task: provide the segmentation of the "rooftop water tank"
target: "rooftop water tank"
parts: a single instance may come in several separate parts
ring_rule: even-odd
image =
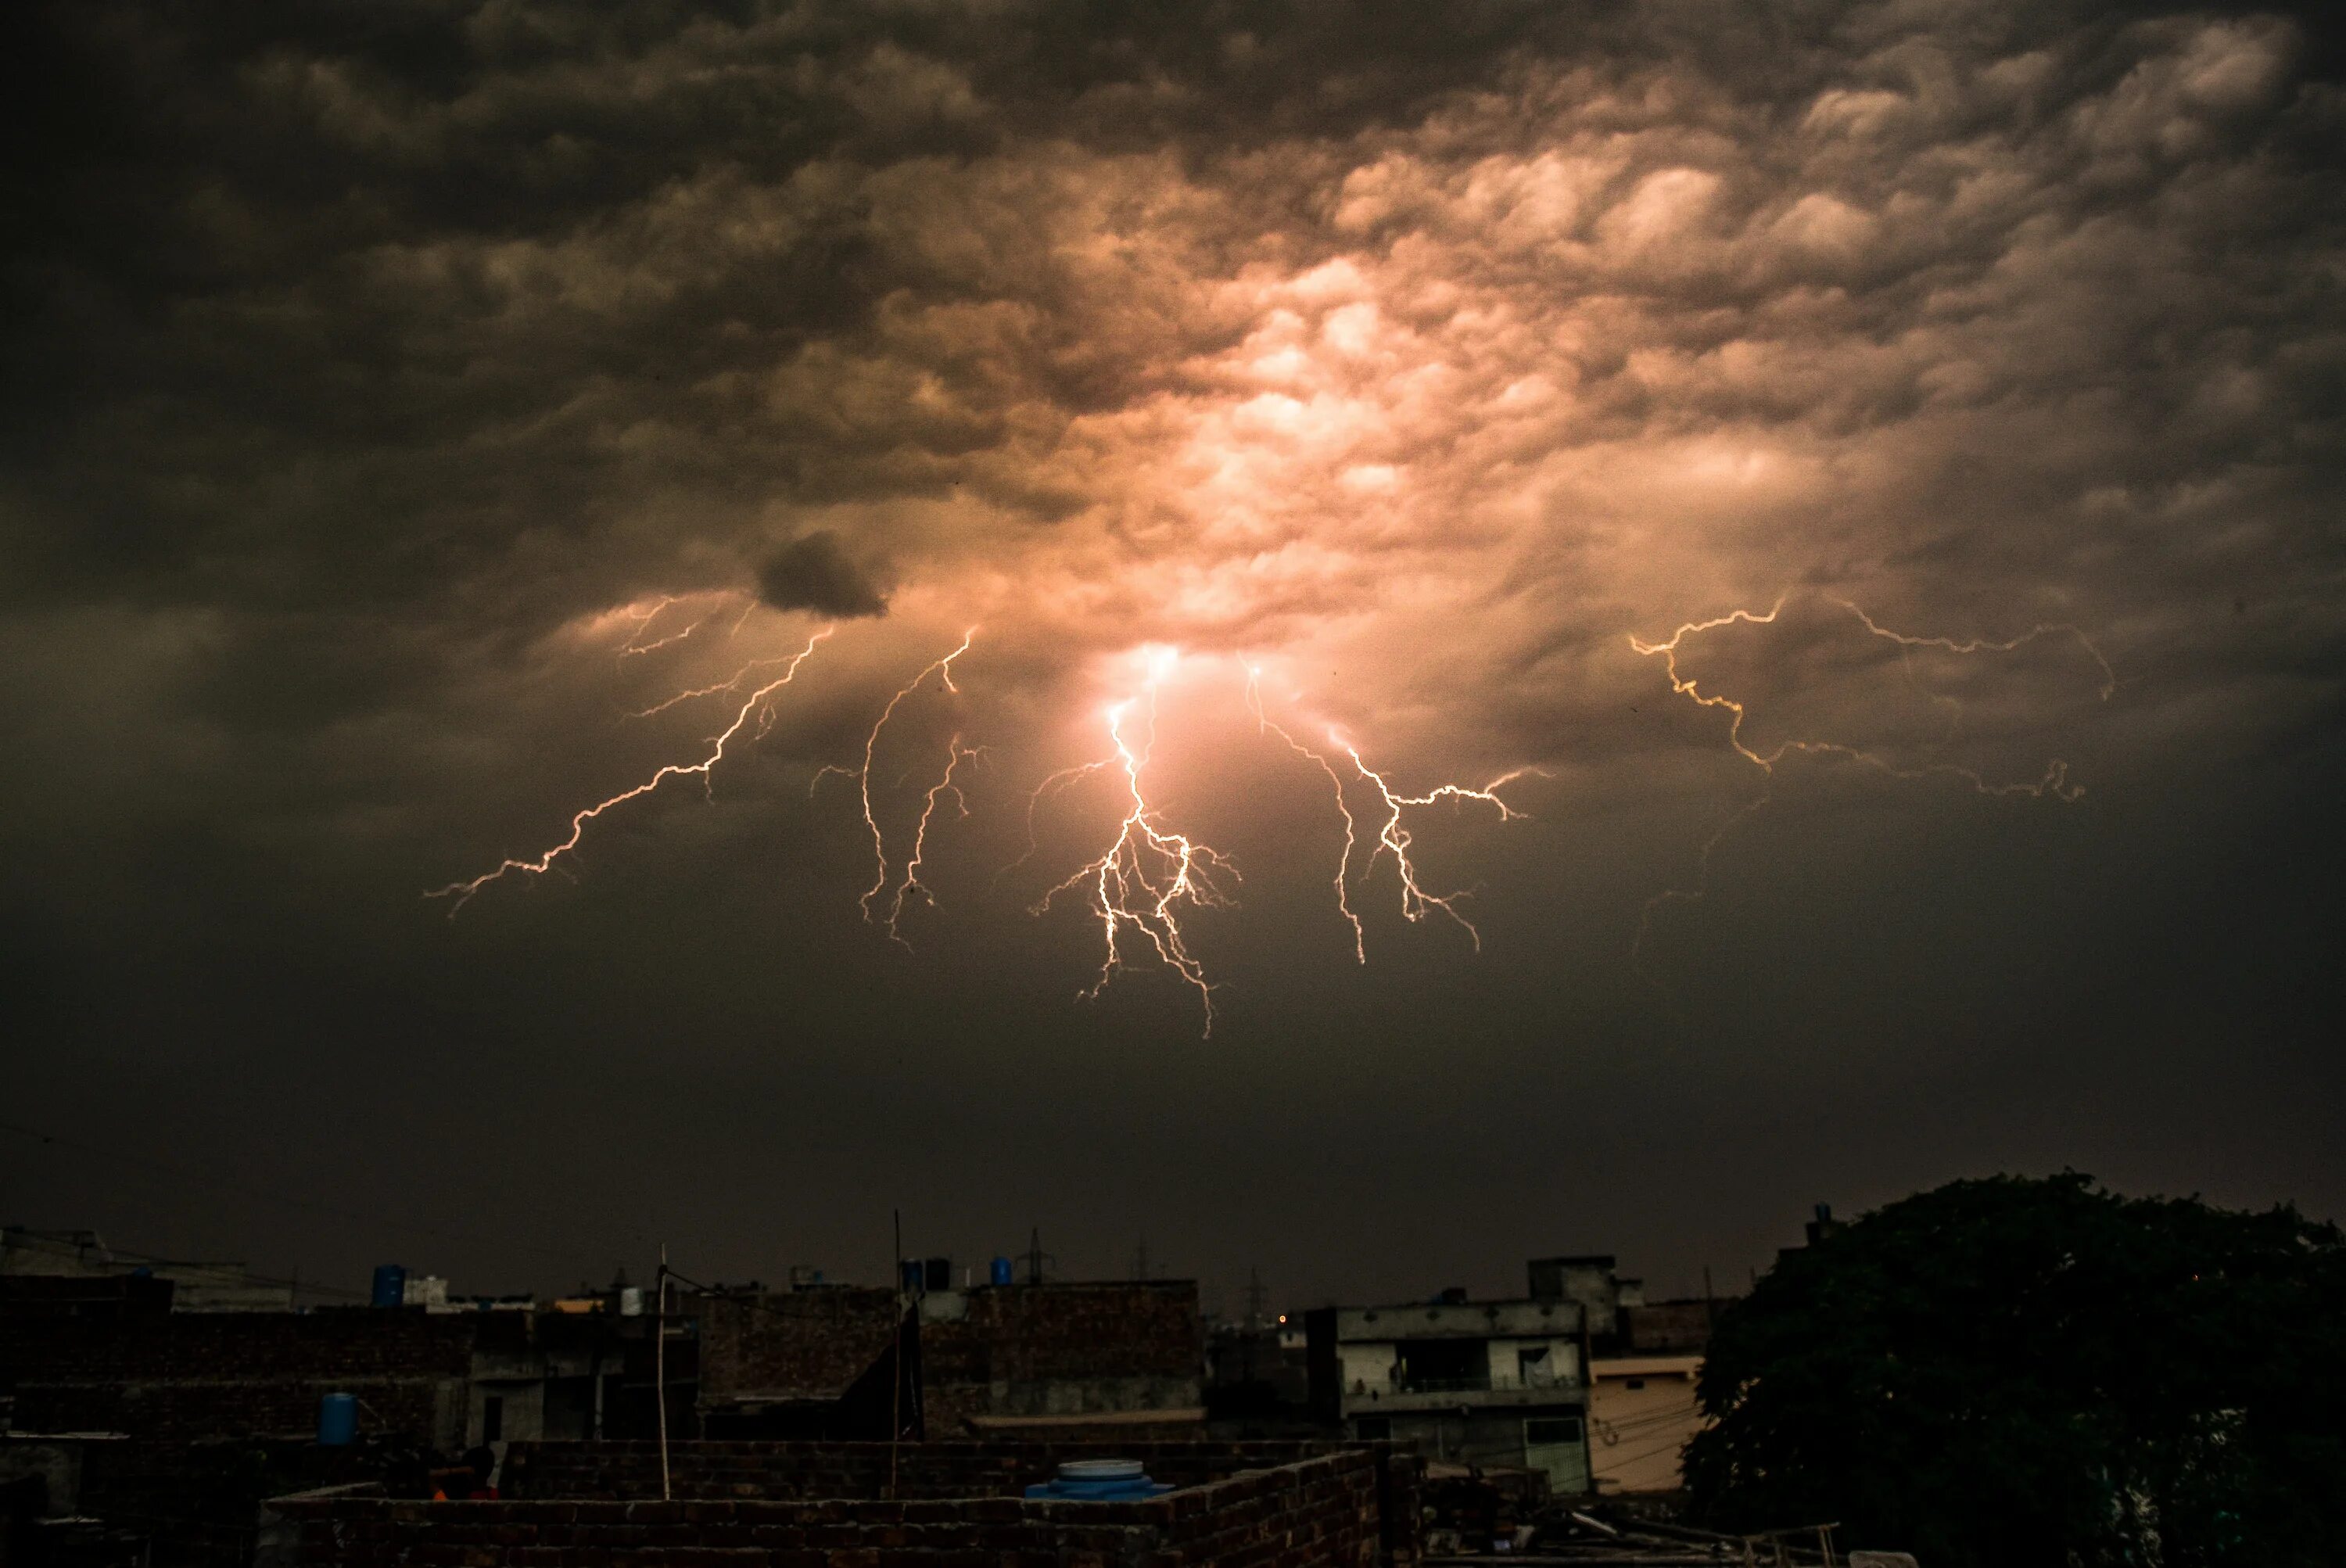
[[[375,1308],[398,1308],[403,1304],[406,1277],[405,1267],[395,1264],[383,1264],[376,1267],[373,1272],[371,1305]]]
[[[1061,1462],[1052,1481],[1026,1487],[1025,1494],[1028,1499],[1066,1501],[1123,1502],[1149,1499],[1173,1490],[1170,1485],[1154,1482],[1144,1471],[1141,1461],[1127,1460],[1084,1460]]]
[[[320,1409],[317,1441],[320,1445],[332,1447],[349,1446],[356,1440],[357,1403],[354,1395],[345,1392],[331,1392],[322,1397]]]
[[[991,1260],[990,1283],[997,1288],[1012,1285],[1014,1279],[1013,1264],[1009,1257],[997,1256]]]

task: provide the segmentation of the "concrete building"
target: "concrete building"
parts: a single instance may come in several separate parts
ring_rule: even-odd
[[[103,1278],[135,1277],[168,1280],[174,1287],[173,1309],[184,1312],[247,1311],[291,1311],[296,1307],[300,1282],[256,1276],[241,1262],[176,1260],[113,1249],[93,1230],[36,1230],[19,1225],[0,1226],[0,1278]]]
[[[1533,1260],[1528,1266],[1533,1294],[1569,1298],[1583,1306],[1589,1317],[1588,1410],[1591,1488],[1606,1494],[1672,1492],[1682,1489],[1682,1451],[1702,1424],[1695,1391],[1702,1354],[1720,1304],[1709,1298],[1647,1302],[1640,1280],[1617,1275],[1611,1255],[1586,1255]]]
[[[1704,1424],[1695,1393],[1702,1357],[1698,1354],[1631,1355],[1595,1358],[1591,1362],[1589,1417],[1593,1489],[1601,1494],[1662,1493],[1681,1491],[1683,1449]]]
[[[1414,1442],[1430,1460],[1542,1471],[1557,1494],[1576,1495],[1590,1491],[1585,1370],[1589,1313],[1583,1302],[1563,1295],[1487,1302],[1470,1302],[1463,1290],[1451,1290],[1431,1302],[1320,1309],[1306,1315],[1307,1350],[1315,1410],[1352,1438]]]

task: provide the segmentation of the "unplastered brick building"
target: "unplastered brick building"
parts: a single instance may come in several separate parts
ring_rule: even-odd
[[[693,1299],[700,1337],[699,1406],[712,1436],[730,1429],[785,1437],[840,1400],[888,1350],[903,1313],[915,1316],[923,1426],[930,1436],[1037,1433],[1076,1427],[1134,1425],[1157,1430],[1193,1427],[1203,1420],[1203,1326],[1194,1281],[1019,1284],[926,1290],[910,1308],[895,1291],[840,1286],[784,1292],[722,1291]]]
[[[915,1443],[680,1443],[669,1450],[668,1501],[660,1501],[660,1452],[651,1443],[515,1444],[508,1461],[515,1497],[460,1502],[394,1501],[362,1487],[278,1499],[275,1508],[298,1528],[301,1568],[663,1568],[699,1563],[737,1568],[1000,1568],[1050,1563],[1097,1568],[1405,1568],[1417,1560],[1419,1459],[1390,1446],[1285,1442],[1091,1444],[956,1441]],[[1135,1459],[1169,1490],[1150,1498],[1095,1502],[1025,1496],[1071,1459]]]
[[[321,1396],[348,1391],[367,1401],[372,1429],[406,1434],[422,1442],[454,1448],[463,1443],[476,1328],[470,1319],[349,1308],[315,1312],[179,1313],[169,1310],[107,1317],[0,1313],[0,1380],[15,1386],[15,1428],[28,1431],[117,1431],[148,1440],[184,1441],[250,1437],[298,1437],[316,1431]]]

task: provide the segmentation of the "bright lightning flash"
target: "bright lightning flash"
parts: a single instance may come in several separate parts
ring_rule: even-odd
[[[757,687],[740,705],[729,724],[710,740],[710,750],[696,763],[663,765],[643,782],[575,813],[567,838],[536,857],[528,860],[505,859],[497,867],[479,876],[426,891],[425,897],[454,899],[449,913],[452,920],[482,888],[513,871],[540,877],[578,849],[588,823],[617,806],[651,793],[671,778],[697,775],[713,799],[712,771],[726,754],[727,748],[757,712],[769,716],[760,723],[770,723],[770,700],[793,678],[800,667],[834,630],[827,626],[812,635],[803,650],[789,657],[780,674]],[[752,665],[735,676],[733,681],[708,690],[738,689]],[[770,666],[780,660],[761,660],[756,666]]]
[[[1149,942],[1159,960],[1198,992],[1204,1013],[1204,1034],[1210,1037],[1214,1018],[1211,984],[1188,944],[1179,919],[1181,906],[1227,908],[1233,902],[1215,879],[1220,873],[1239,881],[1235,866],[1213,848],[1166,827],[1146,797],[1143,779],[1155,742],[1158,687],[1179,660],[1174,649],[1154,650],[1142,694],[1110,706],[1104,716],[1112,748],[1111,756],[1050,776],[1030,798],[1030,821],[1033,801],[1084,776],[1113,768],[1120,772],[1129,806],[1109,847],[1044,894],[1029,911],[1040,916],[1061,893],[1080,888],[1089,911],[1101,923],[1106,951],[1098,979],[1081,995],[1095,1000],[1123,964],[1122,937],[1127,928]],[[1143,709],[1143,737],[1137,748],[1125,732],[1136,707]]]
[[[1734,751],[1772,780],[1777,764],[1791,754],[1832,758],[1858,764],[1899,780],[1954,778],[1980,795],[2077,801],[2086,790],[2068,779],[2068,763],[2058,758],[2050,759],[2043,774],[2035,779],[1994,782],[1975,769],[1943,761],[1906,767],[1879,754],[1838,740],[1795,738],[1762,752],[1742,738],[1749,709],[1743,700],[1701,689],[1698,678],[1681,673],[1678,660],[1687,639],[1738,624],[1758,626],[1774,624],[1788,601],[1780,596],[1766,613],[1739,608],[1710,619],[1683,624],[1665,641],[1648,643],[1632,635],[1627,641],[1643,657],[1661,656],[1672,691],[1702,707],[1721,709],[1731,716],[1727,738]],[[1869,635],[1897,646],[1902,657],[1920,648],[1933,648],[1959,657],[2011,653],[2043,638],[2071,637],[2094,661],[2102,675],[2099,697],[2106,703],[2116,691],[2116,677],[2105,655],[2079,626],[2067,623],[2041,623],[2012,638],[1967,640],[1901,633],[1880,625],[1853,602],[1834,597],[1831,602],[1857,619]],[[1698,901],[1708,890],[1713,854],[1733,830],[1768,805],[1772,796],[1764,790],[1729,817],[1705,843],[1699,858],[1700,876],[1697,888],[1667,890],[1646,901],[1632,956],[1641,953],[1657,911],[1668,902]]]

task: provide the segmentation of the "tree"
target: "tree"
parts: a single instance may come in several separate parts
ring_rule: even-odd
[[[1960,1181],[1892,1205],[1785,1257],[1717,1326],[1700,1378],[1699,1399],[1712,1423],[1688,1448],[1686,1474],[1698,1511],[1717,1522],[1747,1529],[1837,1520],[1852,1544],[1913,1551],[1928,1568],[2085,1568],[2346,1563],[2346,1237],[2285,1207],[2258,1215],[2220,1210],[2194,1199],[2126,1199],[2072,1172],[2055,1177]]]

